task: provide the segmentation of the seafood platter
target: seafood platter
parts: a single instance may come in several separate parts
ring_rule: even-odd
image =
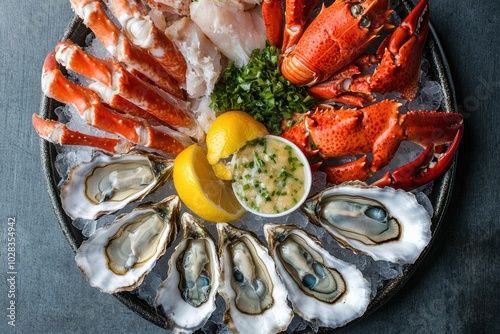
[[[33,126],[40,136],[43,172],[57,220],[75,255],[75,263],[91,286],[113,295],[144,318],[174,333],[265,333],[326,332],[359,321],[385,303],[402,287],[425,257],[443,220],[452,189],[456,156],[463,131],[462,117],[457,111],[452,82],[441,47],[430,24],[429,0],[420,0],[415,6],[404,0],[338,0],[334,1],[267,0],[229,1],[205,0],[68,0],[75,15],[54,51],[46,56],[41,79],[43,93],[40,114],[33,116]]]

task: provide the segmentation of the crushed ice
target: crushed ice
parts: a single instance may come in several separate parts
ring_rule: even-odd
[[[163,280],[161,279],[159,275],[151,275],[147,274],[144,280],[141,285],[136,289],[136,293],[144,300],[150,305],[154,305],[154,301],[156,296],[156,291],[158,287]]]

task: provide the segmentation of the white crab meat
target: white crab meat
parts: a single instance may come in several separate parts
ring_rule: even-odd
[[[186,90],[190,97],[197,98],[210,95],[222,70],[221,59],[221,55],[219,51],[209,39],[205,36],[200,28],[188,17],[184,17],[173,23],[165,30],[166,35],[174,42],[181,52],[186,60],[188,68],[186,75]]]
[[[225,5],[215,0],[199,0],[191,3],[190,10],[191,19],[198,25],[203,32],[217,47],[225,56],[234,61],[237,67],[241,67],[248,63],[252,51],[257,48],[264,49],[267,38],[264,23],[260,6],[256,6],[248,10],[242,10],[236,7]]]

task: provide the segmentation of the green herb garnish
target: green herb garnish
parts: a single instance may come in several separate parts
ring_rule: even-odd
[[[280,51],[277,47],[267,45],[262,51],[255,49],[252,53],[248,64],[241,68],[235,67],[234,61],[230,63],[217,83],[211,96],[211,106],[214,110],[222,112],[229,110],[243,110],[265,125],[270,133],[281,134],[281,124],[284,119],[290,119],[294,113],[302,113],[310,110],[313,104],[313,98],[306,94],[303,87],[297,87],[284,78],[279,69],[279,59]]]

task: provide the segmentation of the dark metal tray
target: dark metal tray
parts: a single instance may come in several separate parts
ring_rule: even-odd
[[[433,189],[429,197],[434,207],[431,229],[432,235],[430,243],[414,264],[404,266],[403,275],[386,282],[369,305],[366,314],[354,321],[360,321],[388,301],[410,278],[413,273],[424,259],[435,237],[439,230],[451,196],[456,166],[456,156],[450,168],[442,177],[434,181]],[[80,230],[73,226],[71,218],[67,216],[62,208],[57,186],[61,179],[55,170],[54,162],[57,154],[55,146],[41,139],[40,145],[42,172],[46,182],[47,189],[54,211],[56,218],[65,237],[74,252],[78,249],[84,238]],[[443,100],[441,106],[441,110],[452,111],[458,111],[452,79],[444,54],[433,27],[431,25],[424,56],[430,63],[429,75],[431,79],[439,83],[443,89]],[[129,308],[147,320],[161,327],[165,325],[165,318],[152,307],[132,292],[121,292],[113,295]],[[85,40],[90,31],[77,16],[74,16],[63,33],[61,40],[69,39],[80,45],[85,45]],[[51,119],[57,119],[54,110],[62,104],[42,95],[40,107],[40,116]],[[402,0],[396,11],[402,16],[406,16],[414,6],[408,0]],[[319,333],[325,333],[328,329],[320,329]]]

